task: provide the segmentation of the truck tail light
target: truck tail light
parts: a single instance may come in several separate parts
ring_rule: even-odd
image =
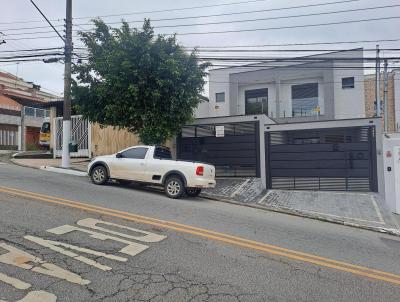
[[[196,169],[196,175],[203,176],[204,172],[204,167],[202,166],[198,166]]]

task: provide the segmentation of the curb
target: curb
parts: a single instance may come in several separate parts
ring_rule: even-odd
[[[41,170],[58,173],[72,175],[76,176],[85,177],[87,176],[87,173],[85,172],[80,171],[71,169],[61,168],[49,166],[40,166],[39,170],[40,169]]]
[[[9,161],[14,165],[22,167],[29,168],[51,172],[70,175],[84,177],[82,176],[87,176],[87,173],[85,172],[80,171],[71,169],[60,168],[49,166],[39,166],[41,167],[25,165],[17,162],[12,159]]]
[[[359,224],[338,219],[334,219],[322,216],[317,216],[313,215],[300,211],[292,209],[285,208],[271,207],[260,206],[255,204],[248,204],[242,203],[227,199],[210,196],[205,193],[203,193],[199,196],[207,199],[217,201],[243,206],[254,208],[261,210],[280,213],[295,216],[317,220],[351,227],[361,229],[372,231],[380,233],[387,234],[400,237],[400,230],[389,228],[369,226]]]

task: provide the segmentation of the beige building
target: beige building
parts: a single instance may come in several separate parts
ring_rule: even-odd
[[[398,132],[400,129],[400,94],[399,71],[391,71],[388,76],[388,133]],[[373,117],[376,115],[375,92],[375,74],[365,75],[364,85],[365,93],[365,112],[367,117]],[[383,74],[381,80],[380,94],[382,102],[381,101],[382,124],[382,130],[384,125],[384,108],[383,99],[384,91]]]

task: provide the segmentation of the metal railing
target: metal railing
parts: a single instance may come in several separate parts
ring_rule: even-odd
[[[49,117],[50,115],[50,110],[43,109],[39,108],[29,107],[25,106],[24,109],[24,115],[27,116],[37,117],[42,118]]]

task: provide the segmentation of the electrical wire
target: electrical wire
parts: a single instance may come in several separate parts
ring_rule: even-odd
[[[336,14],[372,10],[400,7],[400,4],[396,4],[392,5],[378,6],[373,7],[359,8],[333,11],[313,13],[282,16],[263,18],[257,18],[240,20],[211,22],[201,23],[179,24],[165,25],[153,26],[153,28],[167,28],[182,27],[201,26],[212,25],[229,24],[251,22],[266,21],[270,20],[289,19],[294,18],[315,16]],[[35,34],[52,33],[52,31],[37,31],[33,32],[15,33],[8,34],[14,36],[31,34]],[[115,24],[119,24],[123,21],[117,22],[108,22],[107,25]],[[138,21],[130,21],[126,23],[130,23],[143,22],[143,20]],[[75,26],[88,25],[91,23],[87,23],[85,24],[75,24]],[[82,29],[78,31],[85,32],[91,31],[86,29]],[[168,18],[171,20],[174,18]],[[2,30],[7,31],[8,30]]]

